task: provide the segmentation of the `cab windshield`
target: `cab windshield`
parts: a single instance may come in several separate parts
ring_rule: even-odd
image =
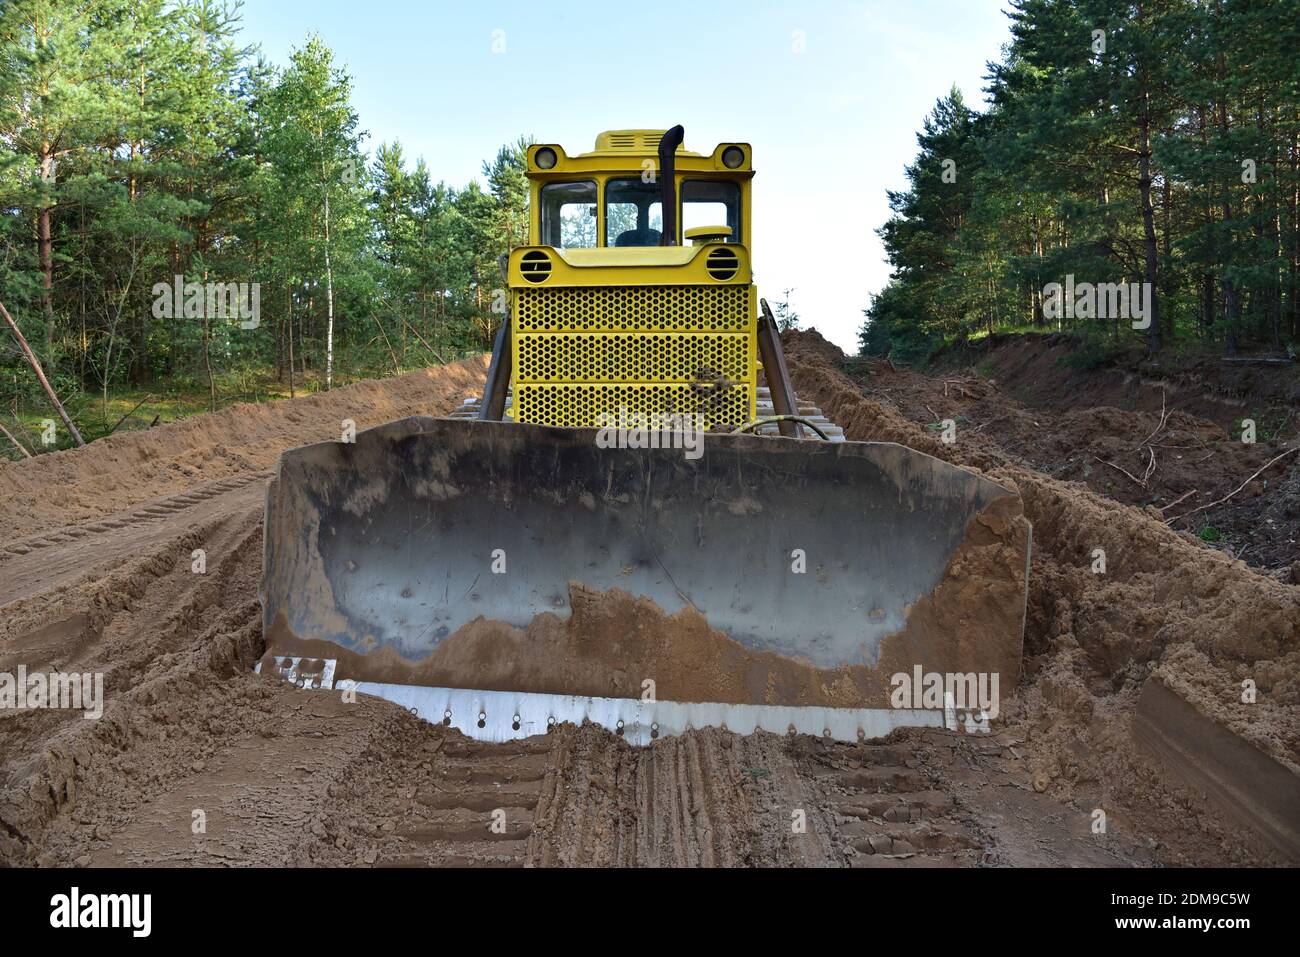
[[[646,183],[639,178],[608,180],[605,190],[606,229],[605,245],[610,247],[657,246],[661,243],[662,213],[661,190],[658,183]]]
[[[593,181],[550,183],[543,186],[540,196],[541,243],[559,248],[626,247],[660,246],[663,224],[660,183],[643,181],[640,177],[608,179],[604,188],[605,230],[603,238],[597,234],[598,185]],[[741,191],[738,183],[720,180],[687,179],[682,182],[680,193],[680,220],[682,232],[698,227],[727,226],[732,231],[726,242],[741,243]]]
[[[605,245],[609,247],[656,246],[660,244],[662,225],[661,189],[659,183],[648,183],[639,178],[610,179],[605,186],[605,212],[606,218]],[[681,184],[681,224],[683,231],[697,227],[728,226],[732,232],[726,242],[741,243],[740,203],[740,185],[730,181],[688,180]]]

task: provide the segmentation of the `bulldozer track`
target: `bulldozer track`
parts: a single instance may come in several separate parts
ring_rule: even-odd
[[[815,757],[810,770],[828,813],[835,822],[834,840],[847,865],[857,867],[971,866],[980,863],[985,844],[963,819],[963,812],[951,790],[936,776],[917,768],[920,749],[911,745],[867,745]]]
[[[96,566],[121,560],[124,556],[149,554],[158,542],[174,537],[186,528],[203,526],[233,512],[254,512],[261,507],[264,483],[272,474],[268,471],[256,471],[204,484],[188,491],[147,502],[103,518],[87,521],[0,545],[0,606],[49,591],[58,586],[95,574]]]
[[[273,473],[269,470],[240,475],[199,486],[193,490],[157,499],[131,509],[104,518],[70,525],[39,535],[0,544],[0,563],[11,556],[25,556],[36,550],[80,540],[86,537],[167,519],[194,506],[259,480],[266,481]]]

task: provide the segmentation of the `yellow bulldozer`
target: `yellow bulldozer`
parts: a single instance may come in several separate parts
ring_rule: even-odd
[[[994,675],[993,687],[1013,688],[1019,671],[1031,534],[1015,489],[898,444],[849,441],[795,395],[773,316],[756,292],[751,265],[753,153],[748,143],[723,143],[706,155],[684,150],[680,128],[602,132],[593,151],[572,156],[553,143],[529,146],[530,242],[507,255],[508,317],[499,330],[483,395],[451,418],[415,417],[283,454],[267,494],[262,600],[267,651],[260,665],[302,685],[378,695],[478,739],[497,741],[537,734],[561,722],[596,722],[638,745],[694,727],[810,733],[846,740],[875,739],[902,725],[952,725],[957,711],[975,712],[971,683]]]

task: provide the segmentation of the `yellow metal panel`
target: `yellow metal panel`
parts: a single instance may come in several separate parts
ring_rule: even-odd
[[[751,282],[749,251],[740,244],[713,243],[699,246],[608,248],[562,250],[544,246],[518,247],[510,253],[508,261],[508,282],[513,289],[598,286],[730,285],[744,287]]]
[[[684,266],[692,262],[699,252],[691,246],[645,246],[641,247],[604,247],[553,249],[554,255],[570,266],[592,268],[612,268],[636,266],[673,267]]]
[[[656,155],[665,130],[653,130],[638,129],[634,130],[617,130],[605,131],[597,135],[594,153],[618,152],[630,152],[652,156]],[[700,154],[688,151],[680,144],[676,151],[678,155],[687,155],[700,158]]]

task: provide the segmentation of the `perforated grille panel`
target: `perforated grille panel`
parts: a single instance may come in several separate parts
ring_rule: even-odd
[[[601,411],[616,416],[622,407],[630,413],[653,413],[702,414],[706,428],[722,425],[742,424],[747,420],[749,408],[747,389],[740,385],[728,387],[657,384],[567,384],[561,385],[521,384],[516,387],[514,398],[514,414],[519,422],[580,427],[595,427]]]
[[[570,333],[548,334],[526,333],[519,336],[517,354],[521,381],[554,383],[573,382],[707,382],[721,378],[740,383],[749,377],[749,337],[742,333]]]
[[[571,427],[594,427],[601,412],[702,414],[707,427],[744,424],[754,411],[756,347],[751,285],[696,285],[527,288],[513,289],[513,415],[518,422]]]
[[[516,332],[545,331],[748,331],[751,325],[748,303],[750,286],[734,284],[711,286],[558,287],[514,290]]]

